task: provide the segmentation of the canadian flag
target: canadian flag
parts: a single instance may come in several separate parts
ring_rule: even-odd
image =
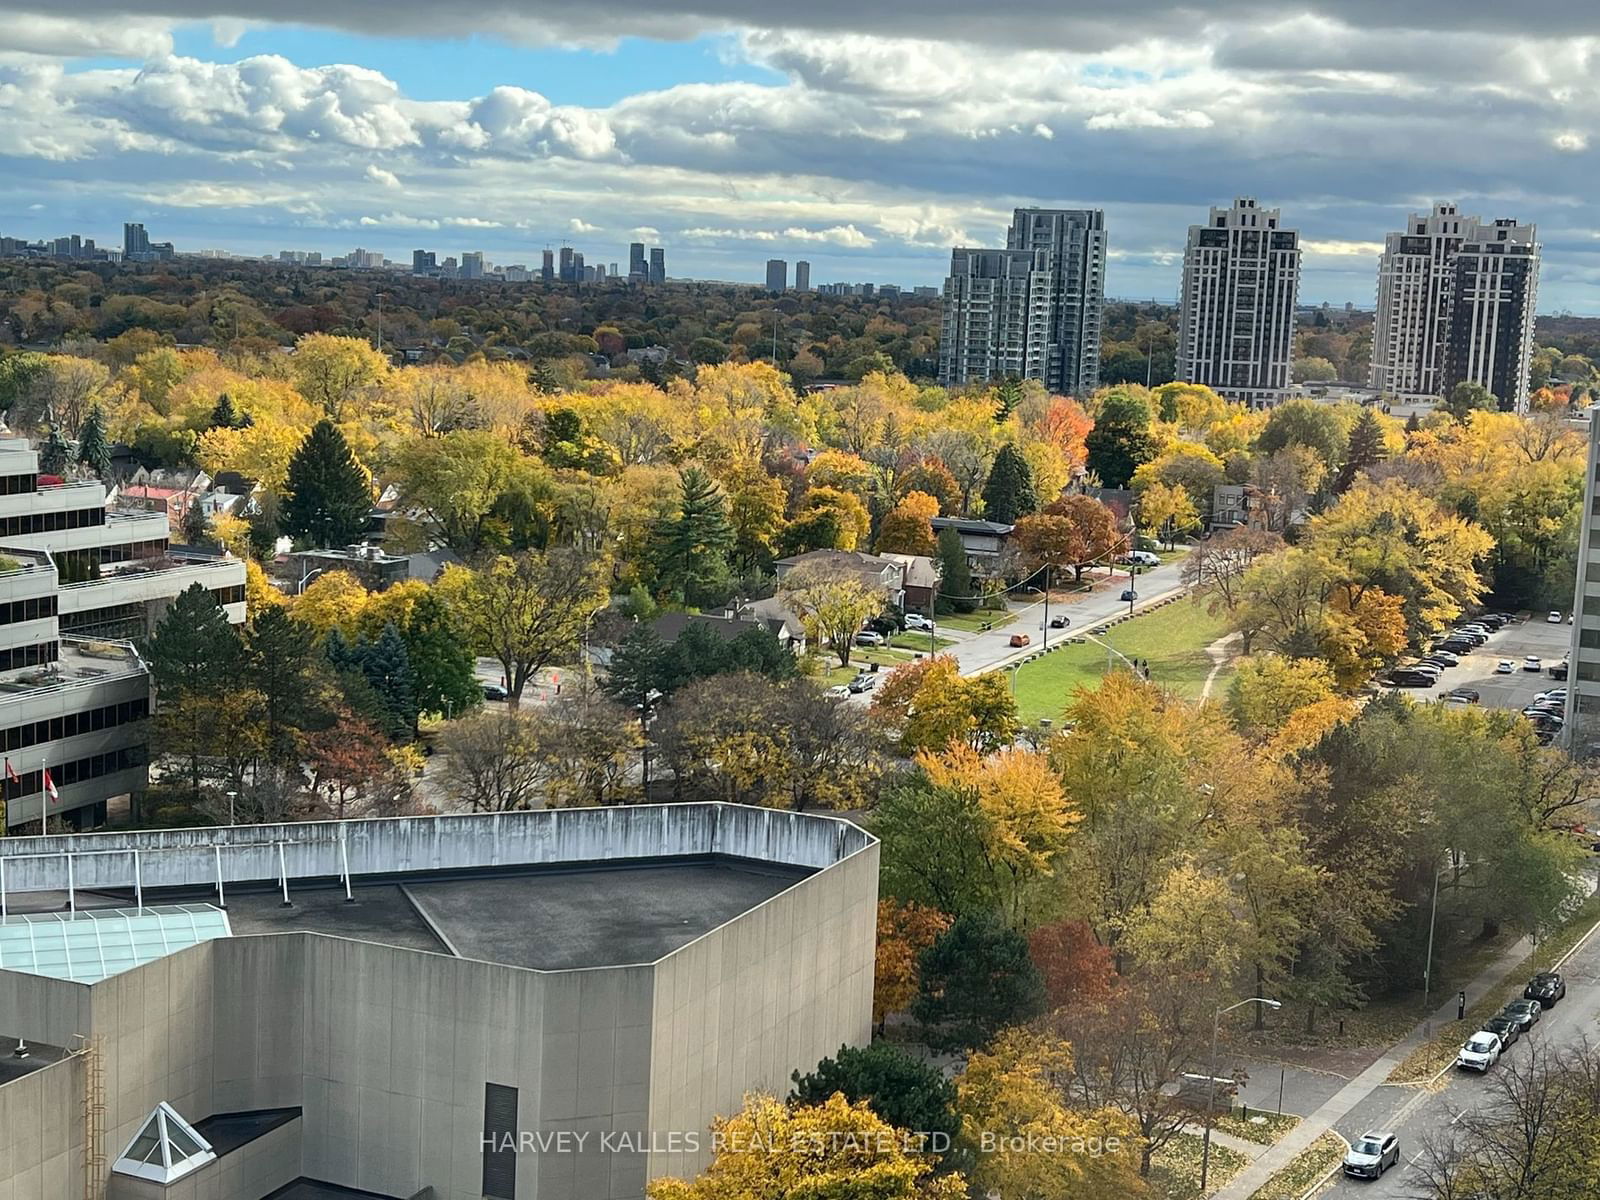
[[[43,768],[43,792],[48,795],[52,803],[58,802],[59,796],[58,791],[47,767]]]

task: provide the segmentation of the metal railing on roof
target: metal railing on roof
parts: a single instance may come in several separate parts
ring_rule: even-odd
[[[180,571],[201,571],[210,572],[242,565],[242,560],[231,558],[222,558],[205,561],[173,564],[161,567],[133,570],[119,570],[114,567],[112,572],[92,579],[62,584],[59,590],[63,591],[95,587],[120,582],[125,582],[150,576],[159,576]],[[124,567],[129,564],[117,564]]]

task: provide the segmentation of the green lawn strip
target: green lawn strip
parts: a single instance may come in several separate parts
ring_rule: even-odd
[[[1299,1124],[1301,1119],[1298,1115],[1257,1112],[1252,1112],[1247,1119],[1241,1110],[1218,1116],[1213,1128],[1252,1142],[1264,1145],[1273,1145]]]
[[[983,631],[983,625],[987,623],[994,629],[998,629],[1013,622],[1016,618],[1011,612],[996,610],[981,610],[970,614],[952,613],[935,615],[935,622],[937,626],[974,633]]]
[[[905,630],[895,635],[890,642],[891,647],[903,649],[926,654],[930,652],[930,639],[926,631]],[[936,653],[954,644],[950,639],[935,635],[932,639],[932,652]]]
[[[1225,616],[1211,616],[1203,605],[1184,598],[1093,635],[1129,658],[1148,659],[1152,681],[1192,698],[1198,696],[1213,665],[1204,648],[1229,632]],[[1107,670],[1108,651],[1101,644],[1066,644],[1017,670],[1016,691],[1020,716],[1030,723],[1042,717],[1058,718],[1077,687],[1095,688]],[[1225,693],[1225,677],[1221,674],[1211,693],[1216,698]],[[1073,630],[1052,631],[1052,642],[1073,637]],[[1121,665],[1121,660],[1111,655],[1112,664]]]
[[[1318,1138],[1306,1149],[1253,1193],[1249,1200],[1301,1200],[1305,1193],[1341,1161],[1349,1145],[1337,1132],[1329,1131]]]
[[[1153,1155],[1149,1180],[1153,1193],[1168,1200],[1200,1200],[1201,1194],[1199,1185],[1203,1146],[1202,1136],[1181,1132]],[[1250,1160],[1242,1153],[1212,1141],[1207,1186],[1209,1192],[1221,1187],[1246,1167]]]
[[[1591,896],[1553,933],[1540,944],[1495,987],[1468,1008],[1465,1020],[1448,1022],[1430,1039],[1407,1056],[1388,1076],[1389,1083],[1427,1082],[1452,1062],[1464,1040],[1511,1000],[1519,998],[1528,978],[1540,971],[1549,969],[1581,939],[1600,919],[1600,893]]]

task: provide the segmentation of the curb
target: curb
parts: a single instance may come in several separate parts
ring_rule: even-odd
[[[1301,1195],[1300,1200],[1312,1200],[1342,1168],[1343,1155],[1341,1155],[1341,1161],[1328,1171]],[[1350,1147],[1349,1141],[1335,1130],[1331,1129],[1327,1132],[1333,1133],[1345,1147],[1345,1153],[1348,1154]]]
[[[1058,642],[1051,644],[1048,650],[1036,647],[1020,648],[1018,653],[997,661],[975,672],[974,676],[1009,669],[1055,651],[1059,647],[1071,644],[1072,637],[1084,633],[1098,633],[1131,619],[1125,612],[1117,615],[1103,618],[1076,628],[1070,627],[1061,631],[1062,637]],[[1173,591],[1135,605],[1134,617],[1141,616],[1187,597],[1191,589],[1180,586]]]

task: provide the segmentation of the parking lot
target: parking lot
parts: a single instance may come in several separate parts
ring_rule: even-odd
[[[1539,692],[1564,686],[1564,682],[1551,679],[1547,668],[1566,657],[1569,650],[1572,628],[1564,621],[1558,625],[1547,623],[1543,612],[1524,616],[1493,634],[1487,642],[1461,658],[1460,665],[1443,671],[1439,684],[1431,689],[1412,688],[1403,690],[1418,700],[1435,700],[1457,687],[1470,687],[1479,691],[1483,705],[1521,710]],[[1536,673],[1523,670],[1524,658],[1536,654],[1541,660],[1541,669]],[[1495,667],[1501,659],[1511,659],[1516,667],[1510,675],[1496,674]]]

